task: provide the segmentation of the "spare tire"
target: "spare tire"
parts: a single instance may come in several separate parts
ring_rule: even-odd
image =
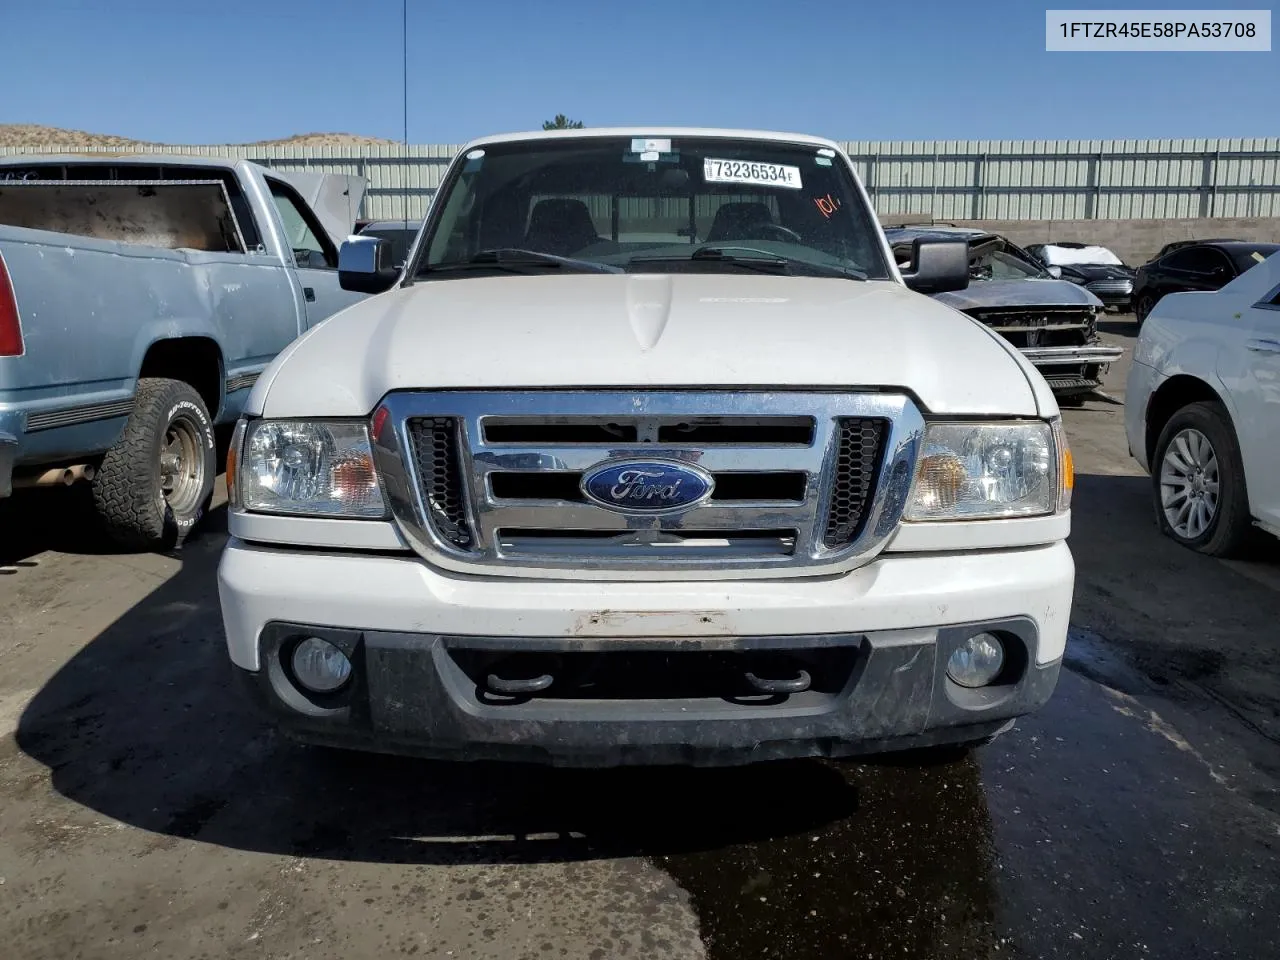
[[[215,437],[210,416],[200,395],[186,382],[164,378],[144,378],[139,381],[133,410],[119,440],[106,454],[93,480],[94,505],[109,537],[122,547],[135,550],[168,550],[186,541],[209,506],[216,474]]]

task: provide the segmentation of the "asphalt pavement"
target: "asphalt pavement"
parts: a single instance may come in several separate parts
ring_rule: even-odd
[[[1065,414],[1079,474],[1072,542],[1079,574],[1066,669],[1050,705],[989,746],[969,754],[882,758],[866,763],[795,762],[726,770],[571,770],[437,763],[319,751],[279,739],[244,704],[225,664],[214,577],[226,519],[216,510],[203,535],[171,557],[104,553],[86,533],[85,503],[74,491],[18,498],[0,506],[0,956],[6,958],[502,958],[998,958],[1270,957],[1280,936],[1280,626],[1280,550],[1265,546],[1248,561],[1218,562],[1180,549],[1156,533],[1147,480],[1127,457],[1119,404],[1097,398]],[[1131,323],[1110,321],[1108,338],[1131,346]],[[1112,370],[1107,392],[1123,397],[1124,363]]]

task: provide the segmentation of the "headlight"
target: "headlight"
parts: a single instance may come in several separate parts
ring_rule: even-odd
[[[362,422],[313,422],[282,420],[259,420],[249,422],[243,431],[243,443],[239,447],[233,503],[251,511],[267,513],[374,519],[387,515],[385,503],[372,458],[367,426]]]
[[[928,424],[924,446],[905,516],[906,520],[992,519],[1054,514],[1062,500],[1059,464],[1059,438],[1048,422],[988,423],[942,423]]]

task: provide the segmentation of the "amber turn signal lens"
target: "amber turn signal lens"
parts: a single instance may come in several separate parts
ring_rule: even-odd
[[[333,490],[338,499],[359,502],[378,494],[378,483],[371,457],[360,456],[348,459],[335,465],[333,469]]]
[[[1058,451],[1059,473],[1059,498],[1058,509],[1060,513],[1070,509],[1074,485],[1074,461],[1061,421],[1056,421],[1054,427]]]
[[[239,454],[245,431],[246,422],[242,419],[236,425],[226,457],[225,473],[228,501],[232,508],[239,506],[238,489],[238,466]]]
[[[957,503],[967,477],[965,466],[957,457],[949,454],[938,454],[925,457],[921,463],[918,482],[918,498],[928,502],[935,507],[952,507]]]

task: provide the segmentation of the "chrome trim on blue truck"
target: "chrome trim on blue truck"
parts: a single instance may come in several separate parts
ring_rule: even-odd
[[[28,414],[26,418],[26,429],[28,433],[125,416],[131,413],[135,402],[131,397],[120,400]]]
[[[225,392],[229,394],[252,387],[260,377],[262,371],[257,371],[251,373],[241,374],[227,379],[225,387]]]

